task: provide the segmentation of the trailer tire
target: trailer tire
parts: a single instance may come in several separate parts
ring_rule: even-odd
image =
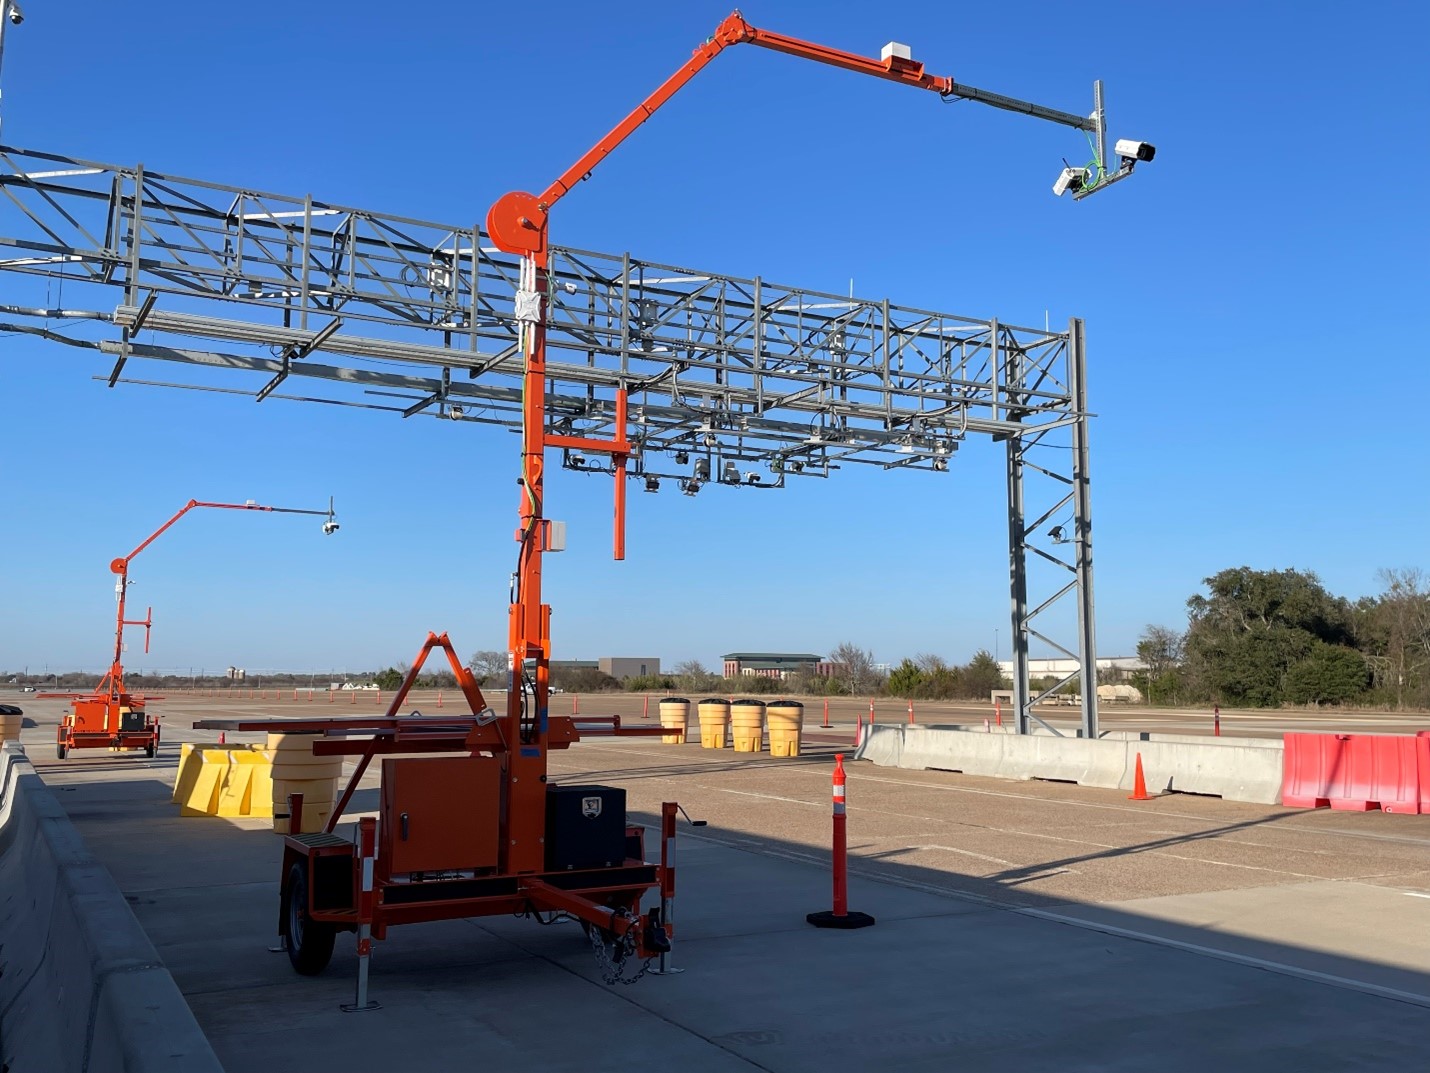
[[[147,758],[152,759],[156,757],[158,744],[157,737],[148,743],[145,748],[145,754]]]
[[[56,752],[58,760],[65,760],[67,753],[67,749],[63,743],[57,743],[56,748]]]
[[[283,913],[286,925],[284,944],[294,970],[302,975],[315,975],[322,972],[331,959],[336,935],[336,927],[331,924],[313,921],[308,914],[308,883],[306,862],[300,860],[293,863],[290,869],[284,897]]]

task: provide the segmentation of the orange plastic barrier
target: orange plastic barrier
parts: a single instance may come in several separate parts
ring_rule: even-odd
[[[1419,774],[1419,805],[1421,814],[1430,815],[1430,731],[1422,731],[1417,733],[1416,740],[1417,762]]]
[[[1321,734],[1285,734],[1282,804],[1289,807],[1315,808],[1328,806],[1336,810],[1366,811],[1377,808],[1394,814],[1418,814],[1430,807],[1430,746],[1424,736]]]

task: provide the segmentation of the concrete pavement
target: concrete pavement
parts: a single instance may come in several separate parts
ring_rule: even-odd
[[[1430,824],[1422,817],[1296,811],[1176,795],[1137,805],[1114,791],[850,766],[851,907],[875,915],[876,927],[835,934],[807,927],[804,913],[829,907],[829,749],[789,761],[638,740],[589,742],[552,755],[553,778],[625,786],[633,813],[653,823],[661,800],[675,799],[711,826],[681,829],[675,964],[686,972],[613,988],[604,984],[577,927],[495,917],[397,928],[376,948],[372,984],[381,1012],[343,1015],[356,965],[351,938],[341,936],[332,966],[316,980],[294,976],[284,956],[266,953],[276,927],[279,841],[259,820],[179,819],[167,798],[181,730],[172,715],[160,760],[121,756],[45,761],[46,727],[33,728],[36,758],[95,854],[110,868],[228,1070],[446,1069],[479,1063],[493,1070],[844,1069],[1266,1070],[1419,1068],[1430,1023],[1430,896]]]

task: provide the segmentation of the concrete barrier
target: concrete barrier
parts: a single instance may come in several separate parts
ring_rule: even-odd
[[[12,1071],[167,1073],[222,1073],[220,1065],[179,990],[109,874],[90,854],[52,793],[45,787],[17,742],[0,747],[0,970],[0,1065]]]
[[[1270,804],[1280,804],[1284,750],[1271,743],[1246,744],[1244,739],[1219,739],[1225,743],[1210,744],[1204,739],[1200,742],[1149,741],[1128,743],[1128,756],[1141,751],[1149,792],[1177,791],[1212,794],[1231,800]],[[1130,766],[1127,776],[1120,784],[1121,788],[1132,789]]]
[[[1216,795],[1231,800],[1270,804],[1280,803],[1283,760],[1282,742],[1272,739],[1233,739],[1120,732],[1093,740],[1039,733],[1020,735],[949,726],[895,726],[877,726],[854,756],[883,766],[945,770],[1004,778],[1057,780],[1106,788],[1132,789],[1136,754],[1141,752],[1148,789]]]
[[[854,753],[856,759],[868,759],[880,766],[902,767],[902,753],[904,741],[900,726],[875,726],[866,728],[862,742]]]

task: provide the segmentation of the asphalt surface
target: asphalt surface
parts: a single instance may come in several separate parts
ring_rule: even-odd
[[[1419,1069],[1430,1024],[1430,818],[1284,809],[1179,794],[1135,804],[1124,793],[849,764],[850,906],[880,920],[864,932],[828,933],[806,927],[803,914],[828,907],[831,757],[868,701],[831,705],[831,730],[810,727],[803,756],[789,760],[636,739],[595,739],[550,755],[553,779],[625,786],[632,815],[653,824],[662,800],[677,800],[707,827],[682,827],[675,963],[688,971],[615,988],[602,984],[578,929],[494,917],[395,928],[374,957],[373,991],[385,1009],[362,1017],[336,1011],[352,995],[352,939],[341,937],[332,966],[316,980],[294,976],[283,957],[271,955],[280,841],[258,820],[179,819],[168,800],[180,739],[213,740],[216,734],[182,729],[197,717],[352,714],[355,706],[272,699],[173,698],[164,702],[166,742],[157,761],[99,752],[56,762],[51,744],[59,703],[17,698],[36,722],[23,735],[32,758],[128,898],[228,1069],[446,1069],[479,1062],[491,1069],[949,1069]],[[1382,713],[1359,717],[1223,712],[1224,734],[1295,724],[1308,729],[1422,729],[1430,720]],[[1104,728],[1192,731],[1202,713],[1142,713],[1104,709]],[[561,696],[552,708],[641,720],[642,698]],[[915,708],[919,721],[970,722],[988,710]],[[366,779],[354,804],[375,809],[376,781]],[[880,721],[908,717],[881,701]],[[413,701],[433,714],[436,697]]]

